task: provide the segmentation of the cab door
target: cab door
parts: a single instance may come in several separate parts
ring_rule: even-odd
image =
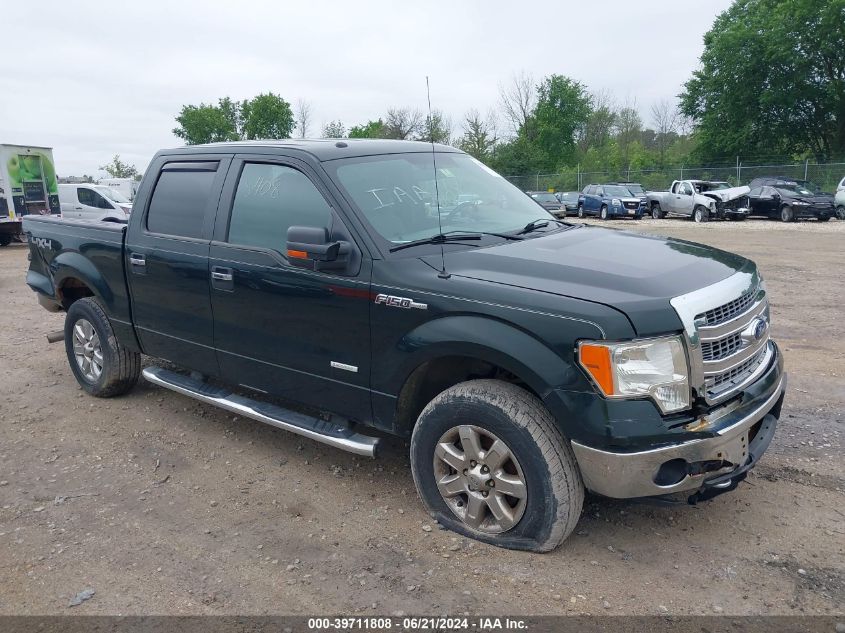
[[[677,183],[676,192],[673,198],[673,206],[672,210],[674,213],[691,216],[693,212],[694,204],[694,192],[690,184],[686,182]]]
[[[209,254],[212,308],[214,316],[214,341],[222,376],[227,381],[358,420],[371,420],[370,379],[370,259],[365,257],[345,223],[338,202],[311,166],[293,157],[236,155],[225,188]],[[349,266],[343,269],[307,270],[291,263],[287,246],[287,231],[293,225],[327,230],[330,240],[346,242],[350,246]]]

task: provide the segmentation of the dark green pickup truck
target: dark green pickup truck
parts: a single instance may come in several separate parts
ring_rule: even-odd
[[[131,390],[138,377],[193,398],[359,454],[375,456],[380,432],[409,437],[412,473],[423,502],[443,526],[499,546],[546,551],[561,543],[577,524],[586,490],[616,498],[647,497],[694,502],[734,489],[769,446],[780,413],[786,381],[781,353],[769,336],[769,308],[763,280],[751,260],[701,245],[561,222],[480,162],[451,147],[400,141],[333,140],[216,144],[163,151],[155,156],[140,187],[128,225],[32,217],[23,220],[32,256],[27,282],[47,309],[67,311],[64,339],[71,369],[86,392],[104,398]],[[167,361],[185,371],[142,365],[141,354]]]

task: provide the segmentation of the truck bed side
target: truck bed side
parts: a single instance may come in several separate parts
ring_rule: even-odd
[[[116,335],[122,343],[134,349],[139,348],[131,323],[131,311],[125,273],[124,242],[127,228],[125,224],[55,218],[47,216],[25,216],[23,226],[30,249],[30,265],[25,282],[38,294],[40,303],[50,311],[66,310],[75,300],[91,295],[99,300],[111,322]]]

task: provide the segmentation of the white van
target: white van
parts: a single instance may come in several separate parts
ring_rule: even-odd
[[[122,194],[131,201],[133,201],[141,181],[131,178],[104,178],[99,180],[97,184],[108,187]]]
[[[83,183],[81,184],[62,184],[58,185],[62,216],[67,218],[126,222],[132,209],[132,203],[121,193],[106,186]]]

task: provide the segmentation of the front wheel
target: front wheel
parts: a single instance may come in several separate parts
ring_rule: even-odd
[[[580,516],[584,498],[584,488],[574,455],[568,442],[563,438],[550,414],[535,396],[515,385],[494,380],[473,380],[455,386],[443,392],[427,405],[419,417],[411,438],[411,463],[414,480],[423,503],[440,524],[456,532],[496,546],[540,552],[553,550],[572,532]]]
[[[600,218],[603,220],[608,220],[608,210],[607,206],[602,206],[600,212]]]
[[[790,206],[786,205],[781,208],[781,222],[794,222],[795,218],[793,209]]]
[[[117,341],[107,316],[97,300],[89,297],[78,300],[71,305],[67,313],[64,330],[66,351],[71,369],[81,387],[88,393],[96,397],[111,397],[125,393],[134,387],[140,374],[141,364],[140,354],[130,350]]]
[[[709,211],[703,207],[700,206],[695,208],[693,215],[693,220],[697,223],[703,223],[708,221],[709,217]]]
[[[653,219],[662,219],[666,216],[662,211],[659,203],[654,203],[652,207],[651,214]]]
[[[583,204],[579,204],[578,207],[577,214],[578,218],[582,218],[582,220],[585,216]]]
[[[845,220],[845,206],[839,205],[836,209],[836,215],[839,220]]]

